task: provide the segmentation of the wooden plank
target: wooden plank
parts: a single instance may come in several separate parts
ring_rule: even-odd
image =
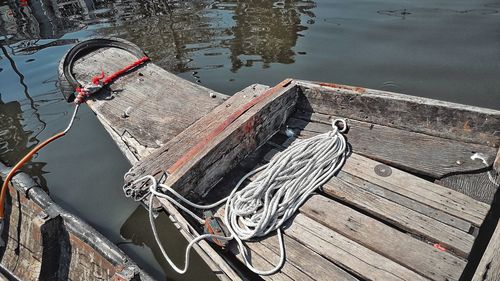
[[[496,193],[499,187],[493,183],[490,179],[488,173],[495,174],[495,171],[484,171],[486,172],[451,175],[435,181],[438,184],[454,190],[467,195],[479,201],[483,202],[487,204],[492,204]]]
[[[363,210],[404,230],[424,237],[432,242],[441,244],[446,248],[456,252],[459,256],[467,257],[472,247],[474,240],[473,236],[443,223],[379,196],[365,190],[351,183],[346,182],[338,178],[334,177],[323,186],[323,191],[327,194]]]
[[[346,134],[354,152],[402,169],[406,171],[436,178],[440,178],[449,174],[482,170],[486,167],[482,161],[472,160],[471,156],[477,152],[490,157],[491,162],[496,152],[495,148],[483,145],[462,142],[389,127],[355,120],[348,120],[349,130]],[[321,114],[313,114],[303,111],[299,111],[293,116],[301,119],[291,118],[287,124],[291,129],[300,130],[301,135],[308,137],[316,133],[321,133],[331,130],[331,123],[330,118],[337,118]],[[310,120],[321,120],[321,122],[307,122]]]
[[[497,225],[494,233],[490,240],[476,271],[473,277],[473,281],[500,281],[500,225],[497,221]]]
[[[237,93],[231,97],[221,105],[217,107],[211,112],[203,117],[176,136],[164,145],[134,165],[131,172],[135,174],[134,178],[138,178],[145,175],[153,175],[159,178],[167,168],[171,166],[198,143],[205,136],[222,124],[227,116],[231,116],[246,104],[269,88],[268,86],[256,84],[248,87]]]
[[[436,209],[407,197],[401,195],[381,187],[375,184],[342,171],[340,171],[337,177],[344,181],[355,185],[367,191],[389,200],[424,215],[456,228],[468,234],[472,226],[471,223]]]
[[[378,162],[362,156],[353,153],[343,167],[343,171],[376,184],[401,195],[408,197],[454,216],[461,218],[477,226],[481,225],[490,208],[488,204],[483,203],[473,199],[463,194],[417,177],[397,169],[382,164]],[[387,169],[388,176],[379,173],[381,169]]]
[[[170,167],[165,167],[169,175],[165,183],[184,195],[190,192],[200,195],[204,194],[219,181],[227,172],[258,147],[264,144],[271,136],[277,132],[294,108],[297,96],[297,90],[290,80],[285,81],[266,91],[261,95],[255,98],[226,119],[214,130],[205,135],[198,135],[200,141]]]
[[[359,280],[336,265],[292,238],[286,235],[284,236],[286,256],[287,260],[286,263],[294,266],[302,271],[312,280],[324,281],[337,280],[339,281],[344,280],[348,280],[352,281]],[[269,250],[262,253],[271,256],[276,256],[276,260],[278,259],[279,251],[279,246],[277,237],[269,237],[260,241],[260,248],[265,248]],[[303,280],[302,278],[293,280]]]
[[[372,280],[427,280],[426,278],[367,248],[355,242],[309,218],[299,213],[294,219],[290,226],[285,231],[286,234],[331,261],[348,271],[355,274],[363,279]]]
[[[500,111],[496,110],[476,107],[394,93],[328,83],[323,83],[304,81],[296,81],[301,87],[304,94],[299,104],[303,109],[320,113],[343,116],[349,118],[406,130],[457,140],[482,144],[494,147],[500,146],[500,136],[497,132],[500,122]]]
[[[466,265],[465,261],[445,251],[440,251],[431,245],[406,234],[379,221],[356,211],[344,205],[320,195],[312,195],[300,209],[301,213],[352,240],[432,280],[458,280]]]
[[[134,156],[133,162],[147,155],[178,134],[194,122],[222,103],[226,96],[180,78],[151,63],[147,63],[146,65],[116,80],[111,86],[112,94],[102,94],[87,103],[98,116],[99,120],[115,132],[118,138],[117,142],[125,144],[120,149],[133,152],[125,155],[129,157]],[[127,65],[137,59],[124,50],[113,48],[97,50],[77,60],[73,69],[76,78],[84,84],[88,84],[94,75],[98,74],[102,71],[109,74]],[[215,99],[209,96],[216,95]]]

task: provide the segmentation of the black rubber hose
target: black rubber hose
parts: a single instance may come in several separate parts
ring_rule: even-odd
[[[119,38],[107,37],[102,38],[92,38],[81,42],[72,47],[61,60],[58,68],[59,76],[59,86],[63,95],[68,102],[72,102],[75,97],[75,89],[82,86],[74,76],[72,70],[75,61],[86,54],[101,48],[109,48],[109,47],[122,49],[132,54],[139,59],[147,55],[144,51],[136,45],[128,41]]]

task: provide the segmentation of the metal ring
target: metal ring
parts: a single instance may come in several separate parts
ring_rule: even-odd
[[[338,118],[340,119],[334,119],[332,122],[332,128],[337,128],[339,132],[344,133],[347,129],[347,124],[346,119],[342,119]],[[342,125],[342,127],[340,127],[336,124],[340,122]]]

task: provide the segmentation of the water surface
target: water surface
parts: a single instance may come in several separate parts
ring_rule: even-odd
[[[500,2],[477,0],[402,1],[398,0],[358,1],[351,0],[285,1],[248,0],[244,1],[101,1],[83,0],[58,4],[51,0],[29,1],[27,7],[21,2],[0,0],[0,160],[12,165],[39,142],[64,128],[72,108],[63,99],[58,89],[57,64],[62,55],[77,41],[94,36],[116,36],[130,40],[146,50],[156,64],[184,78],[226,94],[231,94],[253,83],[273,85],[288,77],[333,82],[373,88],[491,108],[500,109]],[[124,198],[121,188],[123,174],[130,166],[88,108],[82,107],[73,130],[63,139],[41,151],[24,170],[35,177],[59,204],[83,218],[113,241],[147,271],[158,279],[189,280],[214,279],[200,259],[195,259],[188,274],[183,276],[175,275],[163,260],[149,229],[146,211],[140,206]],[[182,260],[185,242],[163,214],[158,220],[160,231],[170,253],[179,264]]]

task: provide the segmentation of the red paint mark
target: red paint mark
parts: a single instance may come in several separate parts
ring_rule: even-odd
[[[366,89],[362,87],[355,87],[344,85],[332,83],[319,83],[320,86],[328,87],[338,89],[348,90],[358,92],[356,93],[362,94],[366,92]]]
[[[446,249],[438,243],[437,243],[433,245],[434,247],[435,248],[439,250],[440,251],[446,251]]]
[[[254,123],[255,118],[252,117],[249,121],[244,124],[244,126],[243,130],[245,134],[248,134],[253,131],[254,125],[255,121]]]
[[[220,134],[230,125],[242,115],[255,105],[276,93],[291,83],[292,79],[286,79],[274,87],[267,90],[264,93],[248,102],[230,115],[226,120],[215,128],[211,133],[206,136],[179,159],[171,166],[167,169],[167,173],[171,175],[176,172],[182,167],[191,159],[201,152],[207,145],[210,142]],[[252,129],[254,124],[250,121],[252,127],[246,127],[243,129]]]

